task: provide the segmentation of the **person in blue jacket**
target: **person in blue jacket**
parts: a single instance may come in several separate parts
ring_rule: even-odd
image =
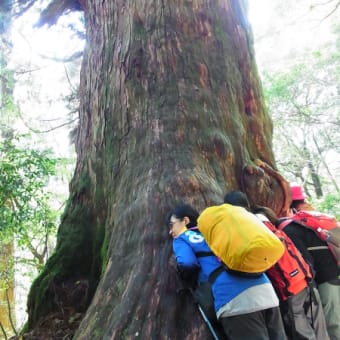
[[[265,274],[254,277],[241,276],[222,270],[221,262],[211,251],[202,235],[194,228],[197,224],[198,213],[191,205],[183,204],[176,207],[168,216],[169,233],[173,239],[173,248],[179,272],[183,274],[193,275],[197,273],[198,284],[210,281],[212,285],[212,289],[216,314],[223,327],[225,333],[230,340],[247,340],[286,339],[285,333],[279,308],[279,301],[269,280]],[[201,257],[202,253],[207,255]]]

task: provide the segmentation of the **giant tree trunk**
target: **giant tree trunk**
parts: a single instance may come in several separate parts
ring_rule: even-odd
[[[88,39],[82,67],[80,124],[77,145],[78,158],[69,200],[59,231],[56,251],[32,287],[29,299],[29,327],[36,326],[40,318],[48,313],[62,308],[81,312],[91,303],[76,334],[75,339],[205,339],[208,333],[192,303],[176,294],[178,280],[169,261],[172,250],[167,228],[163,225],[164,215],[179,201],[189,202],[200,210],[208,205],[222,202],[226,190],[239,189],[246,191],[252,202],[272,206],[278,213],[286,207],[287,183],[274,171],[275,165],[271,147],[272,125],[264,107],[261,87],[255,65],[250,29],[241,0],[182,0],[159,1],[155,0],[99,1],[83,1]],[[67,286],[73,286],[73,293],[67,296],[57,293]]]

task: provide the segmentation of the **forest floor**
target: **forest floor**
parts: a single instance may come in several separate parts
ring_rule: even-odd
[[[39,323],[35,329],[27,333],[17,336],[12,337],[8,340],[71,340],[79,326],[80,323],[84,315],[83,313],[78,313],[71,315],[66,315],[66,313],[54,313],[47,316]]]
[[[71,315],[67,315],[67,313],[54,313],[47,316],[31,331],[18,336],[11,337],[9,340],[71,340],[79,326],[84,314],[78,313]]]
[[[18,336],[12,337],[8,340],[68,340],[72,339],[84,316],[88,305],[87,295],[88,289],[88,283],[86,280],[72,279],[57,285],[53,285],[51,292],[53,292],[53,299],[56,303],[55,306],[58,310],[50,313],[39,320],[32,330]]]

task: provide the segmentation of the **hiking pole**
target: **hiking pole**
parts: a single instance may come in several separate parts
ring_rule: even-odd
[[[314,322],[313,307],[313,301],[317,307],[318,306],[318,302],[314,288],[312,283],[310,283],[308,284],[310,296],[310,305],[311,321],[311,325],[314,330],[315,328]]]
[[[203,310],[199,304],[197,304],[199,310],[210,331],[214,339],[215,340],[219,340],[219,338],[216,333],[211,323],[206,316]]]
[[[189,290],[194,301],[197,305],[201,315],[203,318],[211,333],[214,339],[215,340],[219,340],[219,339],[218,335],[217,335],[215,330],[210,321],[206,315],[204,311],[200,305],[195,299],[195,296],[193,291],[192,288],[189,288]]]
[[[182,288],[178,290],[177,289],[177,293],[185,292],[189,292],[191,295],[195,304],[197,305],[200,313],[203,319],[208,327],[210,332],[215,340],[220,340],[214,328],[206,315],[204,311],[197,301],[195,299],[194,294],[192,288],[186,287],[187,288]]]

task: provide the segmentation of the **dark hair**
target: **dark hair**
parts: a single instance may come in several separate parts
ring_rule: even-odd
[[[167,226],[169,225],[171,217],[172,216],[182,221],[184,217],[188,217],[190,221],[187,227],[190,228],[197,226],[197,220],[199,216],[199,215],[198,211],[188,204],[181,204],[177,206],[171,212],[167,214],[165,221]]]
[[[293,200],[291,203],[290,208],[293,209],[298,209],[298,207],[305,203],[305,200],[303,199],[301,200]]]
[[[250,208],[250,205],[247,197],[246,194],[240,191],[229,191],[224,197],[224,203],[230,204],[236,206],[240,206],[245,208],[248,209]]]

